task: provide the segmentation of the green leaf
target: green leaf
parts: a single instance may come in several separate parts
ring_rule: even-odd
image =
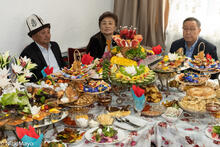
[[[213,133],[215,133],[220,135],[220,126],[213,126]]]

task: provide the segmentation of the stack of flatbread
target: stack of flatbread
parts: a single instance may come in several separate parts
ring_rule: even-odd
[[[184,96],[179,103],[179,104],[182,108],[191,112],[199,112],[203,113],[206,112],[206,104],[209,103],[213,102],[220,103],[218,99],[216,97],[216,92],[213,88],[205,86],[201,86],[203,87],[193,87],[187,90],[185,98]]]

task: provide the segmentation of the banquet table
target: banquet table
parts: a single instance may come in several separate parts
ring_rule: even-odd
[[[138,116],[138,114],[134,112],[132,107],[131,111],[131,115],[139,117],[146,121],[146,125],[138,130],[134,131],[122,130],[128,136],[124,140],[118,143],[109,145],[97,144],[90,142],[84,138],[79,143],[75,144],[66,144],[66,146],[70,147],[72,146],[81,147],[85,146],[92,147],[110,146],[121,147],[125,146],[148,147],[152,146],[152,143],[159,147],[163,146],[164,147],[214,147],[220,146],[220,142],[212,140],[205,134],[205,130],[210,122],[212,121],[210,116],[208,114],[200,115],[195,115],[185,112],[183,112],[179,119],[176,122],[172,123],[167,122],[162,116],[154,117]],[[163,97],[161,103],[167,100],[180,99],[185,96],[185,92],[180,91],[175,88],[170,88],[170,93],[167,97],[162,91]],[[49,142],[55,140],[54,130],[51,125],[44,135],[44,141]],[[102,113],[106,112],[103,106],[94,105],[96,106],[88,112],[96,116]],[[133,105],[132,100],[131,91],[125,91],[126,97],[127,100],[123,101],[122,105],[126,105],[128,104]],[[15,143],[16,138],[12,131],[7,131],[6,134],[8,137],[7,141],[12,144],[13,141],[13,147]],[[62,121],[55,124],[57,130],[60,131],[66,127]],[[113,106],[117,105],[116,102],[117,97],[113,93],[112,104]],[[84,132],[90,128],[87,128],[83,130]],[[42,131],[46,128],[41,128]]]

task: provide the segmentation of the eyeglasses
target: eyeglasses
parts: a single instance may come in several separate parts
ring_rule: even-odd
[[[183,31],[195,32],[197,29],[195,28],[184,28],[183,26]]]

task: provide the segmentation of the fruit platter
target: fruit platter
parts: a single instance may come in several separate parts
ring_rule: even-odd
[[[182,67],[183,64],[186,58],[184,57],[186,56],[181,56],[176,53],[168,53],[168,55],[165,55],[162,60],[155,65],[150,66],[151,69],[156,72],[161,73],[171,73],[177,71],[178,68]]]
[[[112,71],[110,78],[111,81],[117,85],[117,84],[122,85],[127,85],[127,86],[135,84],[142,85],[147,85],[153,83],[155,80],[155,73],[147,67],[144,65],[142,64],[138,66],[135,65],[131,66],[121,66],[115,69],[115,71]]]
[[[124,26],[120,28],[120,33],[119,35],[115,35],[112,37],[113,39],[117,44],[117,46],[113,48],[112,53],[117,53],[120,51],[122,55],[126,58],[133,60],[139,61],[141,59],[145,59],[147,55],[147,51],[140,45],[140,43],[143,39],[142,35],[136,34],[136,28]],[[150,53],[149,51],[148,53]],[[153,54],[152,52],[151,54]]]
[[[210,78],[209,74],[204,74],[200,73],[202,74],[191,72],[185,72],[187,73],[182,73],[176,76],[176,80],[180,83],[186,85],[200,85],[205,84],[208,79]]]
[[[125,139],[125,137],[126,137],[124,132],[118,129],[116,129],[111,126],[106,126],[100,125],[99,127],[93,128],[89,130],[85,133],[85,137],[87,140],[97,144],[114,144],[121,141]]]

